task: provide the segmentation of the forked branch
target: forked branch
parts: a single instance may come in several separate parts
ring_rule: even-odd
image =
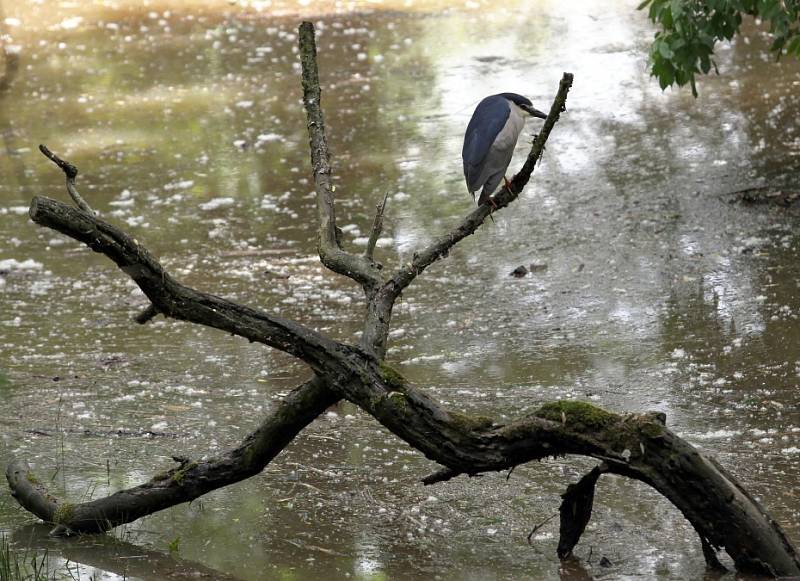
[[[96,213],[83,198],[76,189],[75,182],[78,172],[77,167],[61,158],[51,151],[44,145],[40,143],[39,148],[40,152],[56,164],[64,173],[66,177],[66,188],[71,198],[80,209],[90,214]]]
[[[342,247],[335,217],[335,188],[331,180],[332,172],[325,128],[324,117],[321,106],[321,89],[318,70],[314,26],[309,22],[303,22],[299,29],[299,45],[302,70],[303,102],[306,110],[310,152],[315,186],[319,228],[318,237],[318,249],[321,260],[325,266],[338,273],[349,277],[362,285],[368,293],[382,281],[380,266],[368,256],[346,252]]]
[[[186,461],[140,486],[83,504],[62,503],[51,497],[23,461],[11,462],[6,473],[13,493],[23,506],[44,520],[57,524],[56,531],[100,532],[258,473],[300,430],[340,397],[346,397],[427,457],[446,467],[429,479],[441,482],[459,475],[511,469],[517,465],[555,455],[579,454],[603,461],[603,471],[643,481],[670,500],[698,531],[707,556],[723,546],[742,571],[785,576],[800,575],[800,559],[781,529],[728,472],[666,428],[663,414],[619,415],[579,402],[551,402],[509,424],[447,410],[424,392],[408,384],[396,371],[381,363],[392,305],[402,289],[451,247],[479,227],[488,214],[488,205],[476,209],[446,238],[421,251],[389,281],[381,281],[379,266],[367,258],[342,251],[334,216],[334,200],[322,114],[312,24],[304,23],[300,29],[304,89],[320,222],[320,256],[327,266],[360,282],[367,292],[368,308],[361,350],[332,340],[301,325],[181,285],[171,277],[147,250],[125,233],[87,212],[44,198],[34,198],[29,215],[37,223],[61,232],[108,256],[136,282],[157,309],[168,316],[223,330],[285,351],[308,363],[318,376],[299,387],[278,403],[258,430],[233,451],[205,461]],[[527,180],[563,107],[572,77],[566,73],[553,106],[523,170],[508,189],[494,197],[499,208],[514,200]],[[590,515],[595,473],[566,496],[567,507],[579,518],[567,519],[573,530],[564,547],[566,554],[577,542]]]

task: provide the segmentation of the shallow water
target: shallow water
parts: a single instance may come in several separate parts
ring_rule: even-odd
[[[588,10],[579,2],[532,2],[501,8],[403,6],[398,2],[381,11],[319,16],[323,97],[336,176],[339,222],[353,248],[364,244],[376,202],[390,192],[382,259],[394,265],[472,208],[462,181],[459,155],[464,126],[481,96],[502,90],[521,92],[546,109],[564,70],[575,73],[575,87],[532,183],[518,202],[415,281],[396,309],[388,361],[451,408],[510,418],[556,398],[581,398],[614,410],[663,410],[670,426],[736,474],[799,543],[800,413],[796,388],[800,372],[798,214],[790,209],[736,205],[726,193],[755,185],[800,188],[799,65],[771,62],[758,29],[718,53],[721,76],[701,80],[699,100],[680,90],[662,93],[646,73],[646,48],[652,33],[632,2],[611,2]],[[143,327],[129,322],[146,301],[107,260],[27,221],[27,205],[34,194],[65,199],[62,174],[35,150],[42,142],[80,167],[80,191],[106,218],[126,227],[187,284],[289,316],[349,342],[360,327],[360,292],[348,281],[324,271],[315,256],[313,200],[295,46],[298,18],[249,9],[116,8],[110,3],[49,8],[34,3],[5,8],[24,66],[0,108],[4,148],[0,189],[0,463],[15,455],[26,457],[57,493],[77,501],[136,484],[171,465],[174,454],[196,457],[234,446],[280,396],[309,374],[288,356],[209,330],[161,319]],[[7,495],[0,500],[0,525],[15,546],[44,555],[53,574],[69,578],[67,570],[104,579],[205,575],[211,569],[245,579],[365,578],[549,579],[558,575],[556,520],[540,528],[529,547],[526,534],[557,510],[560,492],[592,465],[583,459],[560,459],[519,467],[513,472],[425,487],[418,481],[436,467],[347,403],[312,424],[262,475],[116,530],[114,539],[49,542]],[[703,560],[695,534],[675,509],[643,487],[608,476],[600,481],[593,523],[576,551],[585,568],[563,576],[702,578]],[[547,265],[521,280],[507,276],[519,264]]]

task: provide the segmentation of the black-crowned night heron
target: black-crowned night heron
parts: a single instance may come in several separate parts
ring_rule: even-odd
[[[484,98],[476,108],[466,130],[462,154],[464,172],[468,189],[474,199],[476,191],[482,189],[478,202],[479,206],[486,203],[501,181],[505,179],[505,172],[511,161],[516,144],[527,117],[532,116],[544,119],[548,115],[532,107],[531,101],[525,97],[514,93],[502,93]]]

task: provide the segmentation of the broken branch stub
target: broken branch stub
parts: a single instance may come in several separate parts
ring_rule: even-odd
[[[50,150],[44,145],[40,143],[39,148],[40,152],[58,166],[64,173],[66,177],[66,186],[68,193],[77,206],[82,210],[90,214],[96,213],[83,198],[76,189],[75,182],[78,172],[77,167],[67,161],[62,159]]]
[[[600,476],[607,470],[603,465],[594,468],[577,482],[568,486],[566,491],[562,496],[562,503],[559,509],[560,517],[560,534],[557,552],[560,559],[565,559],[571,556],[573,549],[577,544],[589,521],[592,513],[596,483]]]

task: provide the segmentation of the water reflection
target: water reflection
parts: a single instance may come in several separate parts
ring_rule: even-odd
[[[211,579],[223,581],[236,581],[236,577],[191,562],[176,556],[132,544],[110,536],[80,537],[64,539],[54,539],[48,535],[50,528],[42,524],[34,524],[17,528],[9,540],[13,544],[41,554],[47,568],[41,573],[49,579],[71,574],[74,579],[127,579],[136,578],[147,579],[166,578],[179,580],[200,579]],[[58,554],[60,558],[50,556]]]
[[[375,203],[390,193],[384,259],[393,264],[455,222],[473,203],[463,187],[458,156],[465,123],[480,96],[514,89],[546,108],[563,70],[575,72],[576,84],[533,183],[518,203],[424,274],[397,306],[389,359],[448,406],[508,418],[557,396],[587,399],[613,409],[667,411],[669,422],[740,476],[796,540],[800,515],[792,477],[800,467],[800,422],[794,390],[798,373],[796,219],[791,210],[741,207],[718,195],[757,183],[794,184],[798,63],[763,64],[760,32],[720,53],[723,77],[705,79],[698,102],[685,93],[662,92],[645,76],[645,50],[652,33],[629,3],[610,3],[601,12],[570,1],[475,8],[415,3],[415,10],[332,15],[319,17],[321,68],[343,230],[348,244],[364,244]],[[236,443],[308,371],[288,357],[205,329],[158,320],[143,329],[128,322],[145,300],[107,261],[25,221],[26,206],[34,193],[63,198],[62,176],[34,150],[43,141],[79,166],[81,191],[105,216],[132,231],[186,283],[297,318],[337,338],[351,340],[361,318],[360,291],[320,268],[314,247],[314,210],[299,89],[294,18],[271,17],[252,3],[214,10],[187,3],[123,9],[101,3],[86,8],[15,6],[13,33],[25,66],[0,108],[7,150],[0,160],[0,295],[7,306],[0,318],[0,461],[20,453],[70,498],[93,497],[138,483],[171,464],[170,455],[208,455]],[[525,535],[557,507],[565,482],[577,479],[590,463],[560,460],[518,468],[511,477],[491,475],[424,489],[418,479],[434,467],[346,403],[312,425],[263,475],[116,531],[117,536],[149,551],[164,552],[178,535],[181,557],[242,578],[509,578],[558,576],[555,524],[543,529],[529,548]],[[640,486],[608,477],[600,483],[596,515],[578,552],[587,569],[575,575],[698,577],[703,561],[693,533],[675,510]],[[0,528],[15,528],[29,519],[7,501],[0,503]],[[547,265],[521,280],[507,276],[519,264]],[[176,434],[143,438],[107,434],[117,430]]]

